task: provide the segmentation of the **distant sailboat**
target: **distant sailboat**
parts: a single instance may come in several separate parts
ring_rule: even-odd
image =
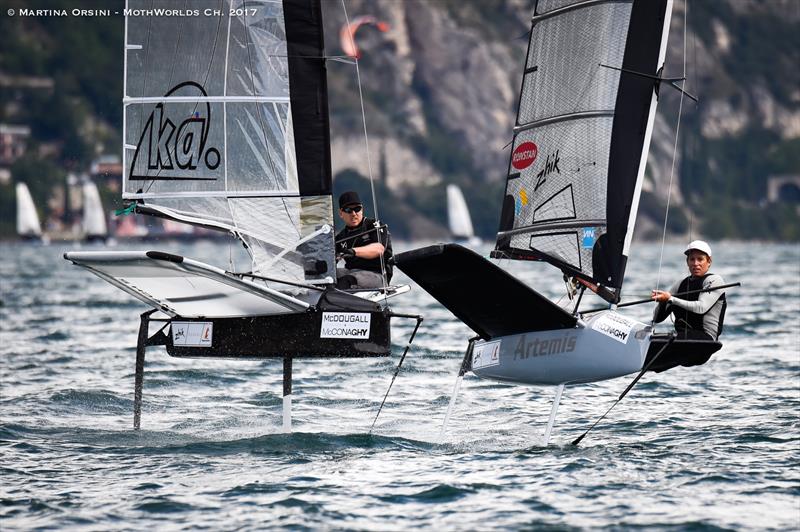
[[[30,240],[47,241],[46,237],[43,237],[40,221],[31,195],[26,183],[16,183],[16,194],[17,214],[16,225],[17,233],[22,239]]]
[[[82,185],[83,207],[82,230],[84,240],[89,241],[105,241],[108,236],[108,232],[105,214],[97,187],[92,181],[87,181]]]
[[[454,184],[448,184],[447,189],[448,223],[452,237],[458,241],[468,246],[476,246],[482,243],[481,239],[475,236],[473,227],[468,207],[460,188]]]

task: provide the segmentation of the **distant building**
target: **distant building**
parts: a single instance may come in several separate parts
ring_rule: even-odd
[[[779,175],[768,177],[768,185],[767,198],[770,203],[781,202],[800,203],[800,175]]]
[[[114,192],[119,192],[121,188],[122,176],[122,164],[118,155],[102,155],[92,162],[90,169],[90,174],[95,183],[102,183],[105,187]]]
[[[30,128],[26,126],[2,124],[0,124],[0,166],[9,167],[19,158],[25,153],[28,138],[30,135]]]

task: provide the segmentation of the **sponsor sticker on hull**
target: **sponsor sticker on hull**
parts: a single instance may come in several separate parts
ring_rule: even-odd
[[[211,347],[213,338],[213,322],[180,322],[176,321],[171,323],[171,328],[173,345],[177,346],[196,347]]]
[[[370,333],[371,315],[367,313],[343,312],[323,312],[320,334],[320,338],[349,339],[368,339]]]
[[[500,354],[501,340],[500,340],[480,344],[475,346],[473,352],[472,368],[477,369],[499,365],[500,361]]]
[[[592,329],[613,339],[623,344],[627,343],[631,331],[636,323],[635,321],[624,317],[615,313],[606,313],[595,319],[592,325]]]

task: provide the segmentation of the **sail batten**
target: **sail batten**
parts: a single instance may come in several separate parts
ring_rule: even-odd
[[[320,229],[333,226],[333,211],[326,78],[320,0],[199,0],[192,6],[217,15],[181,18],[144,15],[126,17],[124,120],[124,157],[123,198],[137,202],[137,211],[196,225],[229,231],[243,240],[252,258],[252,271],[301,282],[335,276],[333,234]],[[148,13],[146,0],[129,0],[128,9]]]
[[[566,272],[612,288],[620,288],[642,182],[657,98],[656,81],[602,65],[613,65],[655,77],[663,64],[671,0],[539,0],[534,11],[519,101],[504,201],[494,255],[525,260],[545,260]]]
[[[164,102],[171,103],[194,103],[217,102],[229,102],[233,103],[248,102],[281,103],[290,103],[290,97],[265,96],[172,96],[150,97],[126,97],[122,100],[124,104],[141,103],[160,103]]]
[[[531,122],[522,124],[515,126],[514,131],[515,136],[519,133],[535,128],[566,121],[598,117],[613,117],[615,111],[611,110],[596,110],[592,111],[584,111],[560,115],[541,119]]]

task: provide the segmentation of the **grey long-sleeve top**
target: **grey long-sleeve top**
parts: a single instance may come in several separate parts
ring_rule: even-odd
[[[685,309],[692,313],[703,315],[703,330],[713,338],[717,337],[718,326],[723,303],[719,298],[724,294],[724,290],[716,290],[716,291],[700,293],[696,301],[690,301],[672,296],[667,303],[661,303],[656,307],[653,318],[655,322],[662,322],[671,312],[670,305]],[[720,275],[712,274],[703,280],[703,289],[710,288],[724,284],[724,280]],[[679,280],[671,286],[668,291],[672,294],[677,293],[683,280]]]

